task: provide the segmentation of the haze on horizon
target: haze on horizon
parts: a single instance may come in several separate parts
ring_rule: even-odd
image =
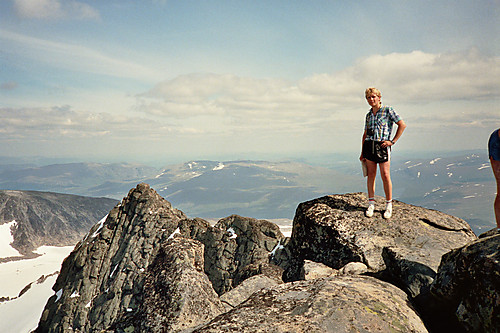
[[[383,93],[383,102],[394,106],[409,127],[395,149],[402,152],[432,150],[436,151],[485,149],[490,133],[500,126],[498,105],[500,81],[500,2],[496,0],[472,1],[314,1],[190,1],[5,0],[0,3],[0,156],[37,156],[104,160],[144,161],[160,156],[166,159],[179,156],[188,159],[227,157],[234,159],[282,154],[359,152],[364,116],[368,109],[364,96],[364,88],[376,85]]]

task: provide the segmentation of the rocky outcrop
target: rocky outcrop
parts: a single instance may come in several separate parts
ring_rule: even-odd
[[[12,245],[23,255],[27,255],[42,245],[63,246],[73,245],[79,241],[97,221],[101,220],[119,201],[107,198],[95,198],[47,192],[2,190],[0,193],[0,224],[16,221],[17,225],[13,233],[14,241]]]
[[[53,288],[56,294],[49,299],[41,317],[37,332],[67,332],[74,331],[89,332],[106,328],[114,324],[119,315],[131,311],[137,311],[139,306],[143,302],[142,293],[146,275],[146,271],[158,252],[161,243],[174,233],[178,222],[186,217],[182,212],[172,208],[170,204],[153,191],[144,183],[131,190],[126,198],[110,212],[104,224],[94,226],[86,237],[76,245],[75,249],[64,261],[58,278]]]
[[[428,324],[432,327],[442,321],[441,317],[435,318],[436,301],[429,293],[430,286],[434,280],[442,255],[447,252],[477,239],[470,227],[465,221],[441,212],[427,209],[397,201],[392,202],[394,209],[392,218],[388,220],[383,219],[381,210],[376,212],[373,218],[366,218],[364,214],[366,207],[366,196],[360,193],[326,196],[300,204],[296,212],[291,240],[289,245],[294,264],[286,268],[286,280],[294,280],[300,277],[300,261],[306,259],[322,263],[337,270],[350,262],[360,262],[365,264],[371,274],[398,286],[408,294]],[[385,207],[384,198],[377,197],[376,202],[378,207]]]
[[[473,309],[462,288],[469,288],[470,282],[441,277],[463,275],[465,267],[442,271],[444,267],[461,267],[457,264],[440,264],[441,257],[456,257],[457,248],[475,244],[477,239],[466,222],[449,215],[395,201],[393,218],[385,221],[379,214],[371,219],[364,217],[366,198],[360,193],[327,196],[300,204],[297,209],[291,238],[285,238],[277,226],[267,221],[233,215],[219,221],[213,226],[203,219],[189,219],[181,212],[175,209],[146,184],[139,184],[120,204],[112,210],[103,224],[94,226],[63,264],[61,273],[54,287],[56,294],[48,301],[38,328],[38,332],[208,332],[346,332],[359,331],[440,332],[447,328],[459,333],[468,327],[460,325],[454,314],[456,309],[482,323],[494,322],[495,306],[487,302],[478,309]],[[485,260],[478,262],[477,274],[482,267],[493,267],[494,274],[489,277],[491,284],[487,294],[498,293],[498,267],[486,259],[496,256],[483,250]],[[446,317],[441,326],[436,324],[435,312]],[[471,258],[483,252],[470,249]],[[441,281],[451,281],[440,289]],[[377,198],[379,205],[383,206],[383,198]],[[466,259],[464,263],[472,263],[475,259]],[[471,281],[480,276],[471,275]]]
[[[414,310],[408,306],[406,294],[395,286],[371,277],[363,276],[340,276],[328,278],[282,284],[274,287],[262,290],[254,294],[246,301],[236,308],[216,318],[211,322],[193,331],[197,333],[206,332],[274,332],[278,333],[291,332],[337,333],[348,332],[427,332],[426,328]]]
[[[444,307],[456,315],[462,326],[469,332],[498,332],[500,328],[500,233],[496,233],[480,239],[458,249],[453,250],[445,254],[442,259],[437,276],[431,287],[431,292],[443,301]]]
[[[205,271],[212,282],[218,294],[222,294],[230,290],[247,278],[264,272],[269,264],[269,255],[284,237],[278,226],[268,221],[242,217],[235,215],[221,220],[212,228],[198,238],[201,242],[205,244],[206,260]],[[273,272],[273,268],[268,269],[269,275],[277,275]]]
[[[205,323],[226,310],[219,299],[207,277],[203,272],[204,260],[203,246],[200,242],[178,236],[162,244],[158,254],[147,270],[144,285],[142,303],[135,309],[121,315],[111,327],[110,331],[137,332],[159,332],[178,331]]]
[[[397,201],[393,203],[394,210],[393,217],[388,220],[383,219],[380,211],[372,218],[366,218],[364,214],[366,206],[366,196],[360,193],[327,196],[300,204],[295,215],[290,247],[292,257],[323,263],[330,267],[338,269],[350,262],[363,262],[371,272],[385,273],[389,277],[401,284],[413,296],[418,295],[420,288],[415,279],[433,279],[439,265],[441,256],[452,249],[462,246],[477,238],[465,221],[438,211],[431,210]],[[291,281],[297,272],[295,267],[289,267],[287,273]],[[385,203],[382,198],[377,197],[377,205],[383,208]]]
[[[186,320],[188,309],[199,312],[190,316],[207,320],[223,308],[217,294],[222,294],[232,289],[246,278],[260,274],[268,275],[273,278],[282,272],[280,268],[269,263],[269,254],[284,237],[277,226],[269,222],[234,215],[220,221],[213,227],[203,219],[189,219],[180,211],[175,209],[146,184],[141,184],[131,190],[126,198],[110,212],[105,222],[94,226],[64,262],[59,276],[53,288],[56,294],[47,301],[37,332],[64,332],[74,330],[85,332],[109,329],[141,328],[145,325],[153,331],[161,332],[165,329],[173,330],[199,324],[198,319]],[[184,252],[177,257],[173,253],[171,239],[180,236],[189,239],[178,245]],[[189,276],[198,278],[190,282],[201,284],[201,274],[206,277],[212,291],[195,287],[186,282]],[[197,301],[188,301],[186,297],[191,292]],[[165,311],[158,310],[162,303],[168,305]],[[185,258],[198,258],[193,263]],[[202,298],[201,289],[207,290]],[[151,291],[153,285],[157,290]]]

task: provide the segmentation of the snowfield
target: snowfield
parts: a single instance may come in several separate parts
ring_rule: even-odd
[[[17,223],[14,219],[12,222],[0,225],[0,258],[3,258],[17,256],[22,256],[19,252],[10,245],[14,240],[13,235],[12,237],[11,229],[17,227]]]
[[[73,250],[74,246],[60,247],[42,246],[34,252],[42,255],[36,258],[0,263],[0,299],[6,299],[0,305],[0,319],[2,333],[22,333],[29,332],[36,327],[48,298],[55,293],[52,289],[57,277],[55,273],[59,271],[63,260]],[[3,258],[21,255],[15,249],[10,246],[13,240],[10,227],[15,226],[15,221],[0,226],[0,257]],[[24,290],[30,283],[31,287]],[[19,296],[22,290],[24,294]]]

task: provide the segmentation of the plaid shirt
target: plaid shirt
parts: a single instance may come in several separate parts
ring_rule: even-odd
[[[367,130],[367,136],[365,140],[382,141],[390,140],[393,124],[398,122],[403,119],[396,113],[392,107],[388,106],[382,106],[374,115],[371,110],[367,113],[365,123],[365,130]],[[374,130],[373,131],[373,135],[368,135],[370,129]]]

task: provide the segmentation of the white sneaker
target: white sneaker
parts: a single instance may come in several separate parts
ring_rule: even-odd
[[[366,216],[368,217],[372,217],[374,214],[375,205],[373,204],[369,204],[368,209],[366,211]]]
[[[392,214],[392,204],[387,204],[386,209],[383,216],[384,216],[385,219],[387,219],[391,218]]]

